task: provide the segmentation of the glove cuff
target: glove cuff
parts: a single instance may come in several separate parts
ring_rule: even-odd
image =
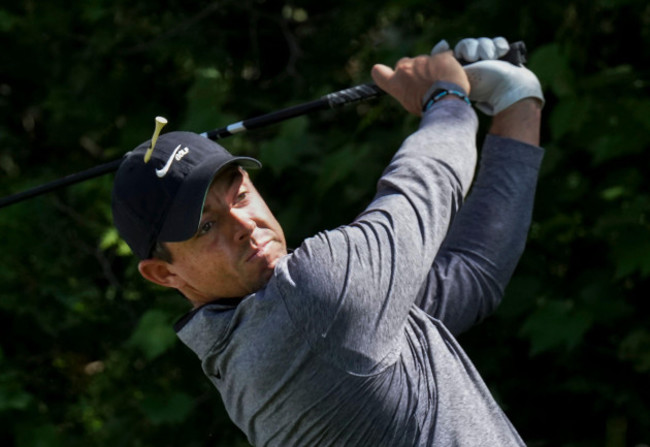
[[[530,82],[521,84],[516,88],[509,91],[500,98],[494,105],[494,109],[491,113],[494,115],[502,111],[513,104],[525,98],[534,98],[538,99],[543,107],[545,103],[545,99],[540,85],[536,78],[535,78],[533,83],[533,79],[529,79]]]

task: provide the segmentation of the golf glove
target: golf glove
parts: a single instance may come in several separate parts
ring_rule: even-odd
[[[532,97],[540,100],[544,105],[544,98],[540,83],[535,74],[522,65],[517,66],[508,62],[497,60],[508,52],[510,43],[504,38],[498,37],[493,39],[485,38],[473,39],[469,38],[460,40],[454,49],[454,54],[457,59],[472,62],[464,66],[471,88],[469,98],[474,101],[476,108],[488,115],[495,115],[521,99]],[[431,54],[436,54],[451,49],[446,41],[442,40],[432,48]]]

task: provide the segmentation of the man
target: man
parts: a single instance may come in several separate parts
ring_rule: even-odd
[[[141,260],[138,270],[150,281],[180,290],[196,308],[177,324],[178,336],[199,356],[204,371],[220,393],[231,418],[256,446],[508,446],[524,444],[454,337],[482,319],[495,308],[523,250],[531,216],[536,180],[543,152],[538,146],[542,95],[536,77],[523,67],[509,67],[505,61],[480,61],[463,69],[451,53],[438,48],[435,55],[401,59],[394,70],[379,64],[371,71],[376,83],[412,113],[423,116],[420,128],[405,141],[379,180],[374,201],[351,224],[310,237],[289,255],[282,230],[242,167],[257,167],[255,160],[232,156],[219,146],[191,133],[174,132],[160,136],[149,165],[142,160],[148,141],[127,156],[116,177],[113,204],[116,226]],[[466,94],[494,117],[482,154],[481,166],[465,203],[475,169],[477,120]]]

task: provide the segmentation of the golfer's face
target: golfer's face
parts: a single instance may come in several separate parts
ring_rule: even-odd
[[[233,167],[218,176],[209,189],[197,234],[190,240],[177,243],[168,243],[173,259],[172,267],[187,284],[179,290],[196,302],[208,302],[218,298],[239,297],[257,291],[267,283],[278,260],[287,253],[285,237],[279,224],[252,183],[247,173],[242,169]]]

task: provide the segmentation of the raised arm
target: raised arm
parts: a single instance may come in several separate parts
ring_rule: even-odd
[[[430,314],[444,322],[453,333],[461,333],[492,312],[499,303],[523,251],[531,219],[537,176],[543,153],[538,146],[543,98],[537,77],[524,67],[514,67],[495,60],[475,63],[468,68],[473,98],[483,112],[494,116],[482,153],[480,166],[472,191],[453,224],[417,301],[418,305]]]
[[[418,299],[417,304],[431,315],[443,321],[451,332],[457,334],[469,328],[494,311],[501,300],[505,289],[523,252],[531,220],[537,177],[543,154],[542,149],[537,146],[539,131],[540,104],[536,100],[525,99],[496,116],[482,151],[478,173],[471,192],[455,219]]]
[[[403,329],[421,286],[425,280],[450,224],[471,184],[476,162],[476,114],[467,103],[456,97],[439,101],[425,112],[419,129],[405,140],[382,175],[374,201],[350,224],[309,238],[276,268],[277,283],[292,321],[301,328],[312,345],[321,354],[361,373],[374,369],[395,354],[394,346],[404,334]],[[376,82],[414,114],[422,114],[422,97],[435,81],[444,81],[456,84],[460,89],[469,88],[463,69],[450,53],[432,57],[426,56],[401,60],[394,70],[384,66],[376,66],[373,71]]]

